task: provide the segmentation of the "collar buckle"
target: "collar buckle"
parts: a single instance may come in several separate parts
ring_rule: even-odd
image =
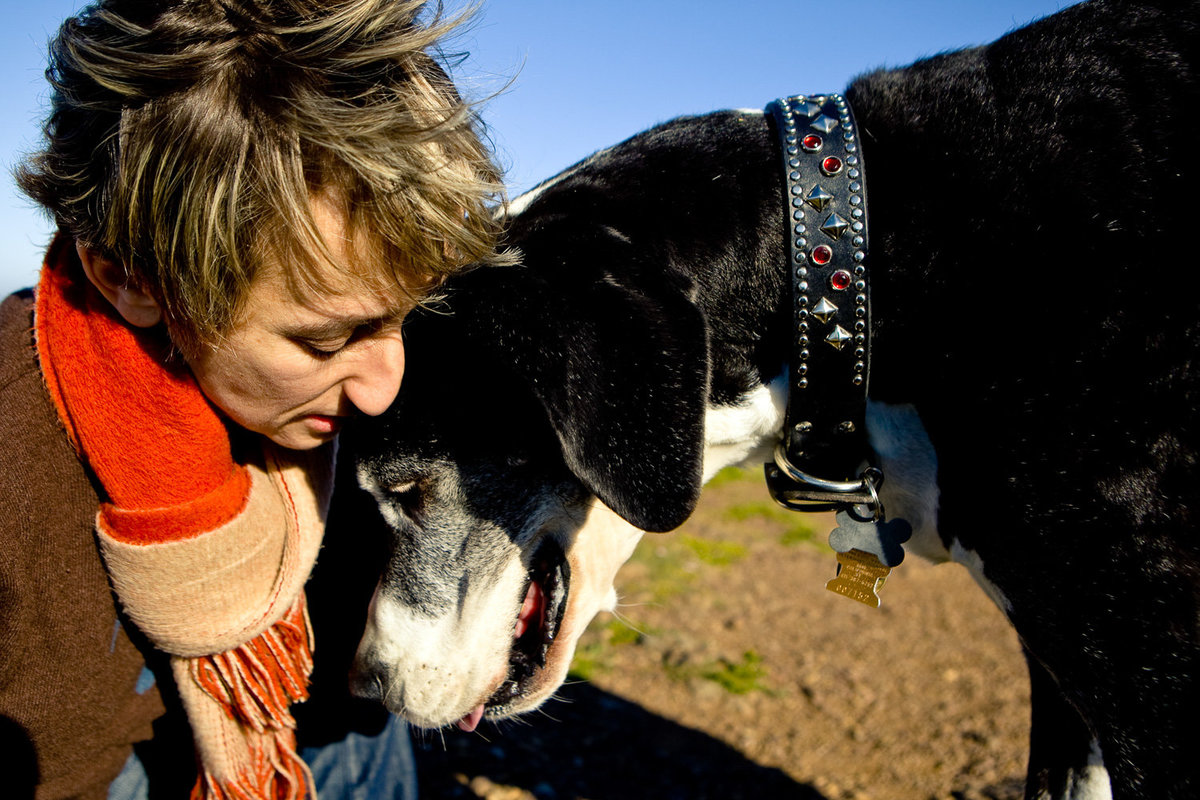
[[[783,445],[779,443],[774,450],[774,463],[765,465],[766,482],[772,498],[780,505],[791,510],[810,512],[836,510],[851,506],[864,506],[863,515],[877,520],[882,517],[883,510],[877,491],[883,480],[883,474],[878,468],[870,467],[863,469],[856,480],[846,481],[821,478],[801,470],[790,461]]]

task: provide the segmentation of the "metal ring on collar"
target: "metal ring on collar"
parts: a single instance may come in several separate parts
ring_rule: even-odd
[[[776,445],[774,452],[774,463],[795,482],[820,490],[834,493],[851,494],[867,491],[877,502],[878,498],[875,492],[875,481],[872,473],[878,474],[878,470],[869,467],[857,481],[831,481],[811,475],[795,467],[787,458],[784,446],[780,443]]]

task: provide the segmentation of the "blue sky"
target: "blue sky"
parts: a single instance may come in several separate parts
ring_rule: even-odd
[[[467,96],[490,97],[483,112],[513,195],[592,152],[675,115],[732,107],[761,107],[778,95],[841,90],[854,75],[880,66],[901,66],[923,56],[991,40],[1016,27],[1072,4],[1068,0],[831,0],[818,9],[801,0],[597,0],[484,0],[480,16],[452,47],[470,54],[455,70]],[[61,20],[85,4],[76,0],[0,0],[5,25],[0,30],[0,71],[6,76],[0,109],[0,155],[4,169],[4,190],[0,195],[0,293],[32,284],[52,227],[14,188],[10,171],[22,154],[37,147],[47,96],[43,72],[46,42]],[[446,0],[450,8],[462,8],[461,0]]]

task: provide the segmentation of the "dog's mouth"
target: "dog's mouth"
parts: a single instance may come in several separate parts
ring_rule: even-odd
[[[531,680],[546,663],[549,650],[559,632],[566,607],[569,588],[569,567],[561,546],[551,538],[546,538],[538,548],[531,563],[523,603],[516,622],[507,678],[486,703],[488,710],[502,713],[509,704],[524,694]]]
[[[553,538],[547,537],[540,545],[531,562],[523,600],[515,625],[507,675],[504,681],[485,703],[459,721],[458,728],[472,731],[486,711],[489,716],[504,717],[514,702],[527,694],[540,670],[546,666],[548,653],[560,630],[566,608],[569,589],[570,571],[563,549]]]

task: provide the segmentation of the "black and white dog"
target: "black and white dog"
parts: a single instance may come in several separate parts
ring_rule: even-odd
[[[1013,623],[1027,652],[1034,696],[1028,798],[1195,798],[1200,796],[1200,464],[1200,306],[1186,232],[1196,223],[1197,129],[1200,3],[1099,0],[1074,7],[984,46],[865,76],[844,92],[856,114],[869,192],[874,333],[868,426],[886,508],[914,525],[909,552],[964,564]],[[782,431],[792,320],[788,262],[792,221],[774,120],[758,111],[730,111],[673,120],[591,157],[512,203],[510,236],[523,264],[468,273],[450,286],[449,313],[423,313],[409,326],[409,370],[394,409],[348,438],[362,486],[374,496],[390,529],[391,551],[357,658],[356,688],[421,726],[473,725],[533,708],[560,685],[581,628],[614,600],[612,578],[643,530],[667,531],[689,517],[704,480],[726,465],[767,460]]]

